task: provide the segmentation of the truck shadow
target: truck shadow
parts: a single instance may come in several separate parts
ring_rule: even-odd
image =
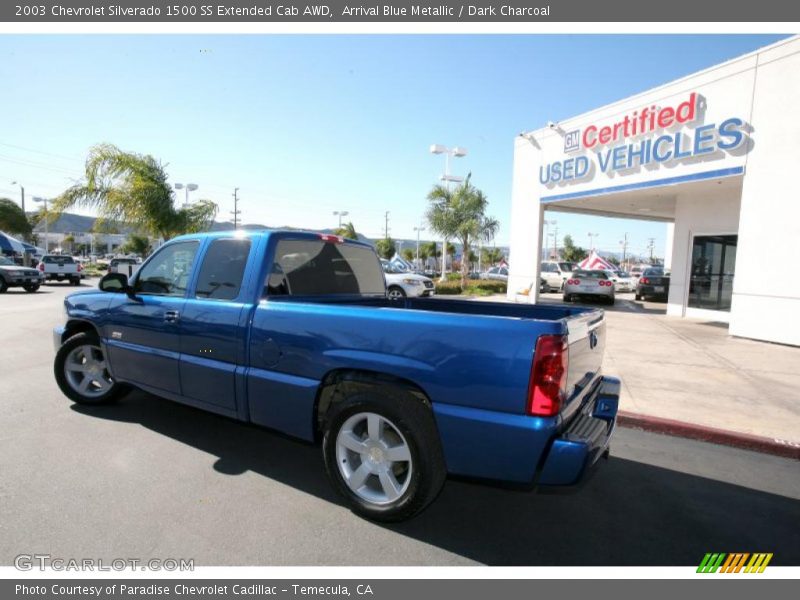
[[[536,494],[512,491],[458,481],[448,481],[438,499],[422,514],[411,521],[383,527],[486,565],[639,565],[696,566],[706,552],[774,552],[773,565],[800,565],[800,502],[794,499],[612,456],[601,472],[576,494]],[[116,406],[90,408],[74,405],[73,410],[92,417],[139,424],[155,432],[217,457],[214,469],[230,476],[252,471],[334,504],[343,504],[328,484],[318,447],[136,391]]]

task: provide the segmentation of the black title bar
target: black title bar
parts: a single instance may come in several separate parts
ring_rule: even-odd
[[[0,21],[11,22],[259,22],[514,22],[522,23],[577,22],[786,22],[800,21],[800,3],[783,0],[761,0],[757,2],[738,0],[672,0],[668,2],[648,2],[641,0],[543,0],[535,2],[517,0],[476,2],[427,2],[356,0],[352,2],[329,0],[324,3],[258,0],[108,0],[25,0],[0,4]]]

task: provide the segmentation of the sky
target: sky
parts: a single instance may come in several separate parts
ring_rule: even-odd
[[[17,181],[26,187],[26,197],[54,197],[80,177],[89,147],[107,141],[129,151],[153,155],[165,164],[171,182],[198,184],[191,197],[211,199],[220,205],[218,220],[229,220],[237,186],[243,222],[320,229],[338,225],[333,211],[346,211],[359,232],[374,238],[383,236],[386,210],[392,237],[414,239],[414,227],[425,227],[426,195],[444,170],[444,157],[428,153],[430,144],[465,147],[469,155],[452,161],[451,173],[466,175],[489,197],[489,213],[501,222],[496,245],[509,243],[513,142],[516,134],[574,116],[751,51],[785,37],[780,35],[714,35],[212,35],[0,35],[0,78],[4,83],[0,157],[0,196],[19,199]],[[558,213],[547,215],[558,222],[559,237],[570,233],[578,245],[589,247],[588,233],[597,233],[594,244],[600,250],[619,251],[619,242],[627,232],[630,252],[645,253],[649,238],[655,238],[656,256],[663,256],[665,224]]]

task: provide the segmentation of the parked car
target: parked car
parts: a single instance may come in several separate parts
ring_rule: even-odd
[[[80,285],[81,279],[84,277],[82,265],[74,260],[72,256],[49,254],[43,257],[37,268],[43,274],[45,281],[68,281],[73,285]]]
[[[381,259],[381,263],[386,281],[388,298],[396,300],[411,297],[426,297],[435,295],[435,286],[433,281],[428,277],[404,270],[388,261]]]
[[[220,232],[179,236],[160,247],[130,279],[116,272],[105,275],[95,290],[65,298],[65,322],[54,330],[56,383],[68,398],[83,405],[101,405],[120,399],[130,385],[175,401],[282,432],[320,445],[330,482],[356,513],[379,521],[398,521],[415,515],[436,498],[448,473],[529,486],[570,486],[583,480],[607,453],[616,420],[620,382],[601,373],[606,330],[603,310],[588,308],[482,302],[454,299],[408,298],[403,304],[389,300],[380,262],[371,245],[326,234],[276,230],[244,233]]]
[[[481,274],[480,279],[487,280],[495,280],[507,282],[508,280],[508,271],[507,267],[492,267],[485,272]]]
[[[636,287],[635,298],[637,300],[647,299],[649,297],[667,298],[669,293],[670,274],[659,267],[652,267],[643,271],[642,275],[639,279]]]
[[[109,262],[107,270],[110,273],[123,273],[130,277],[136,270],[140,262],[135,258],[122,257],[120,258],[114,258]]]
[[[630,274],[624,271],[616,270],[605,270],[608,276],[614,284],[615,292],[630,292],[635,290],[635,284]]]
[[[9,287],[21,287],[27,292],[32,293],[37,291],[44,280],[43,274],[36,269],[17,265],[16,262],[4,256],[0,256],[0,293],[5,293]]]
[[[615,291],[614,284],[605,271],[599,270],[578,270],[573,271],[572,277],[565,284],[563,294],[563,301],[568,302],[581,297],[601,300],[611,305],[615,303]]]
[[[546,261],[541,263],[540,268],[541,276],[547,281],[548,291],[562,291],[564,287],[565,282],[570,278],[575,267],[574,263],[563,261]]]

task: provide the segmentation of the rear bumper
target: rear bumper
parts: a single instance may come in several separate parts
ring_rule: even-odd
[[[537,485],[550,486],[573,486],[579,484],[607,451],[615,428],[619,401],[620,381],[614,378],[604,377],[595,395],[561,434],[554,439],[536,480]]]
[[[668,295],[669,291],[669,286],[657,286],[663,289],[660,291],[656,291],[656,286],[644,285],[640,285],[638,288],[637,293],[643,296],[664,296]]]
[[[620,383],[616,378],[603,377],[575,416],[565,425],[560,417],[542,418],[433,403],[433,408],[444,449],[448,472],[453,475],[525,487],[538,486],[574,486],[587,476],[608,448],[614,429],[618,407]]]

